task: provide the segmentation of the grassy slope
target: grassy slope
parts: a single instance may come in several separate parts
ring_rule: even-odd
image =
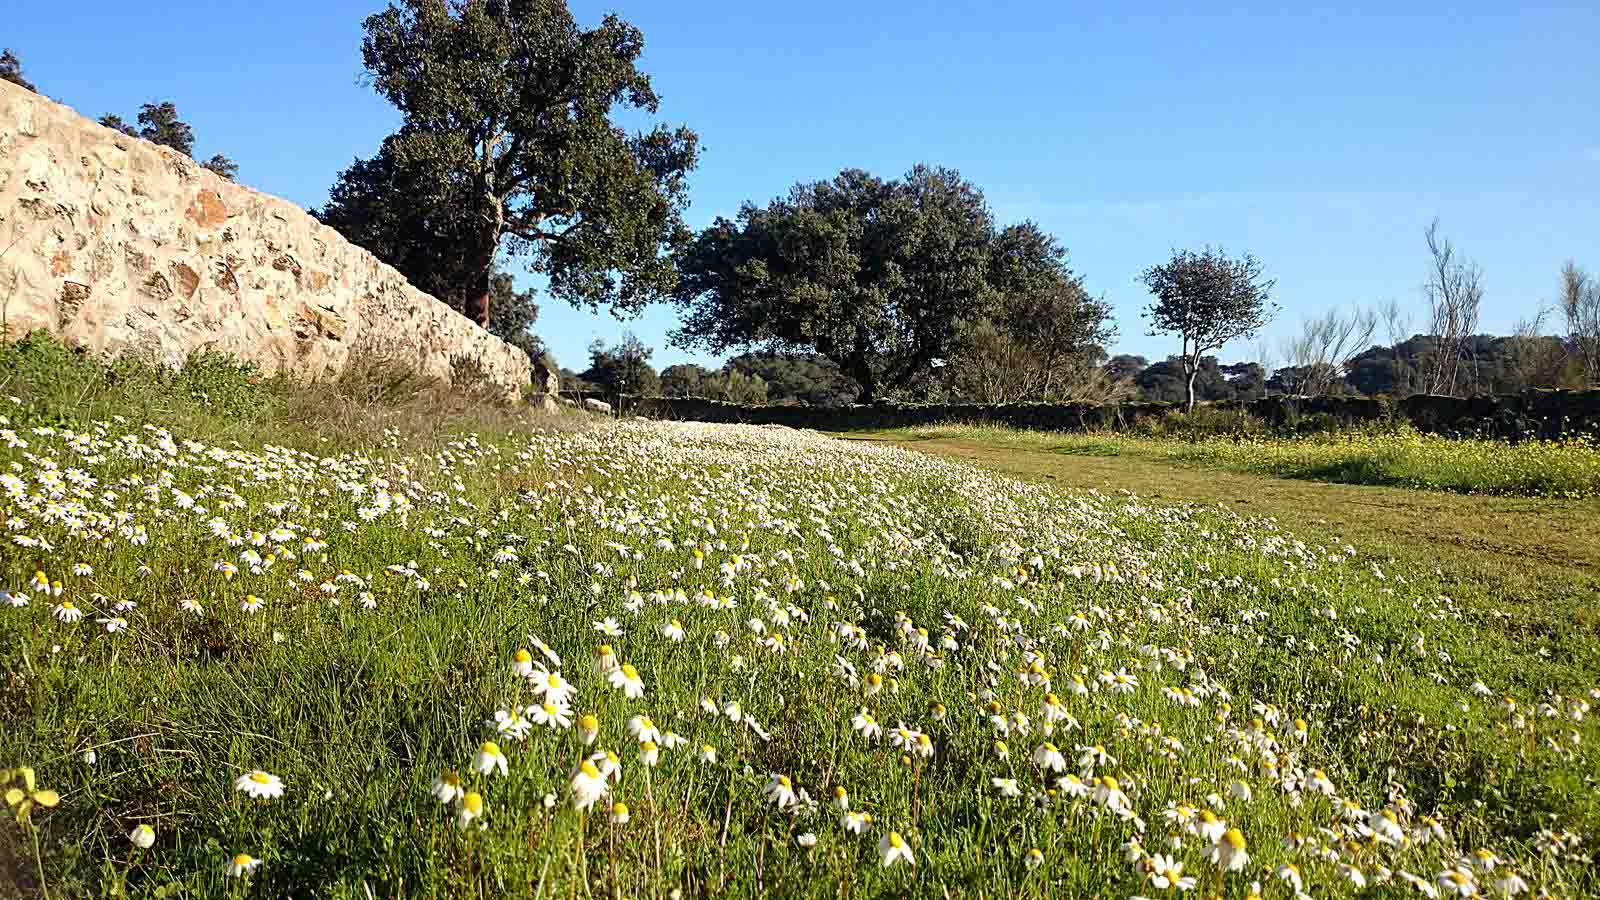
[[[1062,487],[1131,492],[1154,501],[1226,506],[1244,517],[1272,517],[1293,533],[1324,542],[1351,543],[1365,556],[1387,557],[1418,571],[1439,570],[1445,589],[1481,606],[1505,609],[1517,627],[1531,636],[1594,642],[1600,631],[1600,501],[1481,496],[1285,479],[1124,455],[1113,456],[1076,452],[1073,444],[930,436],[907,431],[839,434],[846,440],[881,442],[973,463],[994,471]]]
[[[1083,730],[1057,740],[1105,742],[1158,842],[1166,802],[1195,802],[1236,775],[1221,756],[1246,746],[1218,724],[1223,694],[1187,709],[1163,693],[1203,677],[1229,689],[1236,723],[1262,702],[1286,710],[1273,738],[1294,766],[1327,768],[1345,796],[1375,807],[1396,782],[1420,813],[1439,814],[1462,849],[1488,845],[1515,856],[1537,881],[1572,896],[1594,890],[1589,869],[1537,859],[1531,841],[1545,811],[1592,837],[1600,823],[1594,786],[1596,723],[1540,719],[1511,733],[1495,702],[1468,689],[1478,679],[1529,708],[1552,689],[1576,697],[1600,679],[1592,625],[1570,581],[1560,599],[1513,594],[1506,580],[1459,583],[1472,609],[1457,609],[1427,572],[1456,565],[1397,537],[1387,578],[1334,549],[1299,546],[1272,527],[1238,517],[1270,514],[1257,502],[1218,511],[1078,498],[905,454],[858,453],[784,433],[634,425],[572,436],[530,435],[503,423],[474,423],[482,442],[452,433],[460,421],[415,415],[425,435],[316,420],[282,394],[254,395],[222,372],[209,376],[63,410],[60,388],[30,394],[26,378],[2,386],[24,396],[13,415],[39,455],[88,467],[151,532],[148,545],[83,540],[29,510],[16,530],[50,536],[55,549],[0,555],[0,579],[14,588],[45,567],[80,601],[137,600],[127,634],[54,622],[44,598],[0,618],[0,764],[31,761],[64,801],[41,819],[52,897],[175,888],[184,895],[222,895],[227,854],[246,849],[268,860],[248,889],[257,896],[420,896],[813,894],[906,895],[1124,896],[1150,890],[1118,849],[1130,827],[1059,796],[1034,804],[997,799],[989,777],[1012,773],[1031,791],[1046,784],[1023,756],[1041,738],[1012,736],[1013,760],[1000,762],[975,697],[992,689],[998,710],[1039,716],[1041,688],[1021,685],[1008,631],[1039,647],[1058,681],[1127,667],[1142,679],[1136,691],[1069,700]],[[625,771],[616,788],[636,818],[614,834],[596,818],[584,844],[564,784],[580,749],[572,731],[506,741],[511,777],[468,779],[488,799],[488,830],[459,832],[427,791],[435,773],[467,767],[496,707],[529,699],[508,661],[530,632],[550,641]],[[1229,897],[1281,861],[1299,860],[1325,897],[1338,888],[1333,868],[1279,841],[1333,823],[1327,800],[1290,805],[1259,765],[1250,766],[1257,801],[1230,803],[1226,816],[1249,833],[1254,867],[1225,881]],[[286,520],[329,541],[265,572],[224,579],[211,563],[241,556],[165,493],[146,495],[165,472],[237,529],[265,531]],[[844,836],[834,814],[777,815],[759,796],[767,772],[784,772],[820,799],[842,784],[878,819],[865,840]],[[882,651],[845,649],[828,638],[847,621],[911,658],[897,689],[870,697],[829,673],[839,652],[866,672]],[[910,768],[889,747],[852,736],[845,714],[860,706],[931,733],[937,755]],[[624,722],[641,712],[722,754],[708,767],[680,748],[647,780]],[[923,665],[895,624],[899,614],[944,636],[946,611],[973,623],[943,666]],[[99,461],[30,426],[66,414],[81,422],[117,412],[133,421],[107,425]],[[626,701],[587,664],[603,640],[644,674],[647,696]],[[729,610],[628,593],[719,585],[718,566],[755,563],[721,588],[741,603]],[[411,515],[355,525],[379,480],[416,482]],[[206,447],[156,452],[146,418],[221,448],[238,439],[242,452],[213,472]],[[256,765],[284,776],[290,793],[266,807],[242,801],[231,778]],[[1436,844],[1395,855],[1368,846],[1345,851],[1364,866],[1396,861],[1431,878],[1448,857]],[[877,869],[871,846],[891,828],[906,832],[920,855],[917,871]],[[703,696],[738,701],[772,732],[769,742],[696,709]],[[349,585],[335,607],[316,583],[346,568],[363,578],[378,604],[365,611]],[[0,874],[28,872],[28,847],[0,826]],[[155,850],[133,855],[123,835],[141,820],[158,824]],[[1190,839],[1181,854],[1207,891],[1223,884]],[[1074,611],[1094,613],[1104,634],[1052,628]],[[38,464],[15,447],[0,455],[39,488]],[[211,408],[236,387],[235,412],[272,408],[244,424]],[[778,654],[745,625],[753,615],[787,638]],[[1162,467],[1123,483],[1145,494],[1178,471]],[[1087,580],[1067,565],[1113,563],[1126,574]],[[657,636],[668,616],[681,618],[689,639],[674,645]],[[615,615],[627,635],[601,639],[590,622]],[[292,458],[261,443],[308,446],[327,459]],[[259,615],[237,610],[246,591],[270,598]],[[1048,852],[1036,873],[1020,863],[1030,844]],[[1576,751],[1544,746],[1571,731],[1585,738]],[[692,569],[690,542],[708,548],[705,572]],[[1311,722],[1303,743],[1287,733],[1296,714]],[[801,829],[821,836],[815,853],[796,848]],[[1146,724],[1188,749],[1173,757]],[[1345,633],[1360,638],[1360,652],[1334,652]],[[178,610],[178,599],[203,601],[204,616]],[[65,573],[79,559],[94,564],[89,577]],[[1430,653],[1410,653],[1412,635],[1425,635]]]

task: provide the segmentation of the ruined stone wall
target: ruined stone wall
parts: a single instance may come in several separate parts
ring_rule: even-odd
[[[72,344],[114,355],[137,353],[176,366],[192,352],[214,350],[307,379],[334,378],[355,360],[384,360],[439,379],[459,381],[485,376],[511,394],[531,381],[531,365],[525,353],[499,340],[440,301],[412,287],[400,274],[290,202],[223,180],[180,153],[107,129],[46,98],[0,80],[0,325],[7,340],[42,327]]]

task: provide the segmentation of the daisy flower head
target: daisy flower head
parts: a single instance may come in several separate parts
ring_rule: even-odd
[[[761,792],[764,798],[780,809],[784,809],[797,805],[798,799],[790,779],[784,775],[775,773],[770,775],[769,779]]]
[[[430,794],[443,804],[448,804],[464,793],[463,783],[459,775],[453,770],[447,770],[433,780],[430,790]]]
[[[502,777],[508,773],[508,761],[496,742],[490,741],[484,741],[480,746],[474,758],[473,768],[478,774],[491,775],[497,771]]]
[[[1236,828],[1228,828],[1206,851],[1206,858],[1224,872],[1239,872],[1248,864],[1249,856],[1246,847],[1246,841],[1241,831]]]
[[[468,791],[460,796],[458,804],[456,818],[458,827],[464,829],[468,827],[470,823],[484,815],[485,807],[483,799],[480,793],[475,791]]]
[[[523,648],[518,648],[513,655],[513,671],[517,676],[528,677],[533,674],[533,662],[531,653]]]
[[[592,760],[585,760],[580,765],[571,782],[571,787],[574,797],[574,806],[580,811],[586,810],[607,793],[608,787],[606,779]]]
[[[253,770],[236,778],[234,782],[235,789],[255,799],[265,801],[282,797],[286,788],[279,777],[261,770]]]
[[[600,724],[597,718],[591,714],[585,714],[578,720],[578,731],[584,746],[592,746],[597,738]]]
[[[148,824],[141,824],[131,829],[128,835],[128,840],[136,847],[142,850],[146,850],[152,847],[155,841],[156,835],[154,828]]]
[[[613,687],[622,690],[625,696],[630,699],[638,699],[643,697],[645,692],[644,685],[636,668],[630,663],[625,663],[609,674],[608,680]]]
[[[239,853],[232,858],[227,867],[227,876],[237,878],[242,878],[253,872],[261,864],[259,860],[245,853]]]
[[[881,867],[888,868],[894,865],[898,862],[903,861],[909,866],[915,867],[915,858],[909,845],[897,831],[891,831],[880,840],[877,848]]]

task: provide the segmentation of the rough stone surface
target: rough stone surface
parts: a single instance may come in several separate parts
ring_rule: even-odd
[[[529,383],[533,372],[527,354],[497,339],[293,204],[222,179],[181,154],[100,126],[66,107],[5,82],[0,82],[0,320],[6,340],[43,328],[72,344],[113,355],[138,353],[176,367],[192,352],[216,350],[256,363],[264,370],[315,379],[335,378],[356,360],[380,360],[444,380],[486,377],[512,395]]]

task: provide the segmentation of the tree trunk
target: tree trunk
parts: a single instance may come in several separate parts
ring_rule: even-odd
[[[473,273],[469,277],[464,293],[463,315],[487,329],[489,320],[490,292],[490,279],[493,265],[492,264],[475,267]]]
[[[1198,366],[1190,363],[1186,386],[1187,403],[1186,408],[1188,412],[1192,413],[1196,404],[1195,385],[1198,373]]]
[[[486,190],[483,200],[487,207],[484,213],[479,240],[465,288],[463,304],[463,314],[487,330],[490,319],[490,285],[495,266],[495,261],[505,223],[504,202],[491,191]]]

